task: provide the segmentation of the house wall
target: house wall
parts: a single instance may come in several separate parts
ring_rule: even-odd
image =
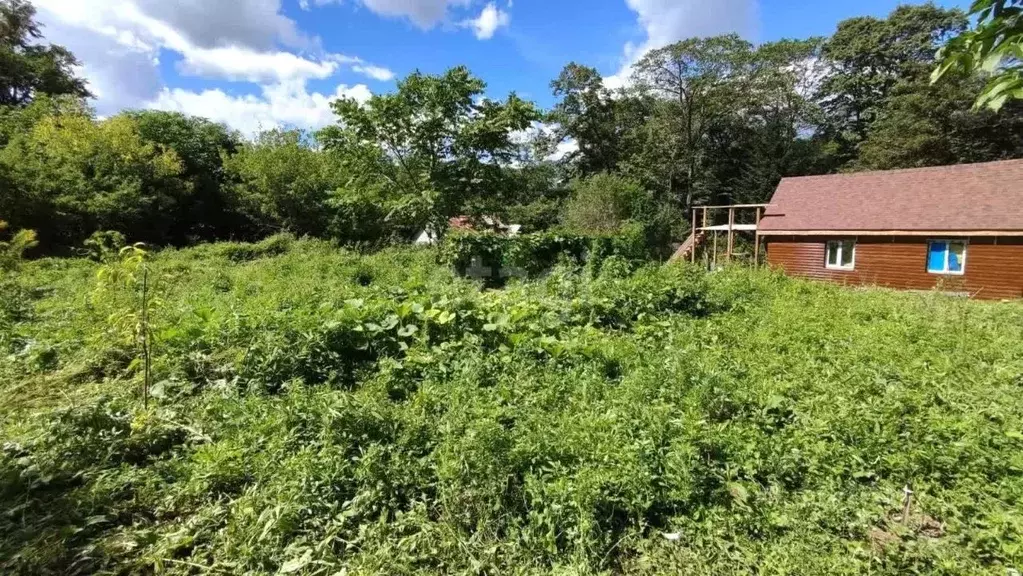
[[[978,298],[997,299],[1023,297],[1023,237],[971,237],[968,241],[963,275],[942,275],[927,272],[928,237],[856,237],[855,268],[848,271],[825,268],[826,241],[834,239],[850,239],[842,236],[826,237],[806,237],[800,236],[778,237],[770,236],[764,238],[767,244],[767,263],[791,275],[857,285],[876,285],[902,289],[930,290],[941,284],[941,289],[953,292],[967,292]]]

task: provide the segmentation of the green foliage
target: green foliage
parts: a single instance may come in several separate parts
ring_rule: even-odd
[[[551,271],[557,264],[566,264],[576,267],[584,267],[593,274],[599,274],[605,259],[614,257],[634,266],[638,265],[649,256],[644,227],[637,223],[624,223],[616,233],[584,235],[558,231],[542,232],[510,236],[487,232],[460,232],[447,235],[443,247],[443,260],[461,274],[466,274],[475,259],[492,270],[490,284],[503,282],[502,269],[530,277],[536,277]]]
[[[524,130],[540,117],[533,105],[512,94],[503,102],[483,98],[485,83],[463,67],[456,67],[437,77],[415,72],[399,82],[395,93],[375,94],[365,105],[349,98],[341,98],[332,105],[340,123],[322,130],[319,137],[327,150],[351,159],[356,170],[401,199],[403,211],[419,223],[443,234],[446,230],[448,218],[466,213],[477,215],[494,213],[510,195],[504,165],[512,161],[518,148],[512,140],[511,132]]]
[[[342,175],[329,156],[315,150],[306,135],[299,131],[274,130],[260,134],[254,142],[242,146],[238,152],[227,159],[226,170],[236,182],[235,196],[241,204],[244,212],[261,233],[273,233],[286,230],[296,234],[323,236],[327,230],[330,214],[324,209],[333,189],[342,183]]]
[[[224,165],[224,156],[229,157],[236,153],[240,145],[240,136],[224,126],[205,119],[174,112],[147,110],[127,113],[136,121],[140,136],[144,140],[174,151],[182,165],[181,178],[188,182],[189,195],[178,202],[172,239],[175,244],[235,236],[245,232],[243,220],[235,214],[241,200],[228,194],[230,177]]]
[[[90,235],[83,243],[84,255],[93,260],[99,262],[106,262],[118,257],[126,244],[126,239],[122,233],[115,231],[97,231]]]
[[[932,85],[920,82],[895,87],[891,96],[868,131],[867,138],[859,145],[859,158],[854,166],[865,169],[884,169],[946,165],[1023,157],[1023,103],[1014,103],[1007,106],[998,114],[988,110],[971,110],[979,82],[947,75],[942,82]]]
[[[935,52],[951,36],[963,30],[967,24],[966,16],[959,10],[942,8],[932,4],[897,7],[886,19],[859,17],[843,21],[824,47],[824,54],[832,69],[821,84],[820,92],[827,114],[826,130],[841,146],[839,162],[847,162],[855,158],[855,148],[866,136],[869,129],[894,89],[901,82],[922,82],[933,65]]]
[[[67,94],[81,99],[90,95],[83,80],[74,76],[74,68],[80,65],[71,52],[59,45],[45,45],[40,42],[42,38],[40,26],[35,19],[36,11],[30,2],[23,0],[0,0],[0,107],[15,106],[25,106],[41,95],[58,96]]]
[[[106,297],[83,302],[101,265],[88,260],[37,260],[23,265],[18,280],[35,295],[32,314],[0,328],[7,350],[0,357],[0,569],[6,573],[198,573],[303,574],[578,573],[1002,574],[1022,561],[1021,468],[1023,310],[1018,303],[988,303],[880,290],[853,290],[792,280],[770,272],[731,268],[710,274],[685,266],[623,267],[624,259],[608,256],[596,277],[559,267],[541,280],[485,292],[436,265],[431,250],[387,250],[365,257],[313,240],[295,240],[286,252],[233,263],[219,244],[150,254],[151,274],[160,280],[159,347],[153,350],[153,403],[143,410],[134,395],[142,370],[130,362],[134,344],[111,337],[104,319],[139,294],[119,288]],[[908,484],[914,493],[907,508],[903,488]]]
[[[114,341],[136,346],[139,353],[138,362],[142,364],[143,378],[142,392],[143,406],[147,408],[151,386],[152,349],[155,332],[153,314],[163,303],[156,295],[156,278],[151,274],[150,255],[141,243],[121,248],[118,260],[104,262],[96,272],[97,284],[92,295],[94,302],[102,300],[108,305],[114,303],[114,311],[107,319],[109,329],[108,334]]]
[[[124,115],[97,122],[84,110],[42,117],[29,131],[15,136],[7,146],[0,150],[0,165],[4,166],[13,184],[15,199],[11,206],[10,223],[15,226],[39,229],[41,243],[47,246],[77,246],[96,230],[116,230],[131,238],[163,243],[170,240],[174,232],[174,215],[190,192],[189,184],[181,179],[182,165],[176,153],[143,139],[136,120]]]
[[[577,181],[572,185],[572,196],[566,204],[563,224],[567,229],[584,234],[615,234],[629,221],[646,221],[652,218],[655,208],[651,198],[638,182],[619,175],[603,173]]]
[[[1008,100],[1023,99],[1023,0],[975,0],[970,6],[969,15],[977,19],[974,28],[963,32],[943,46],[937,57],[941,61],[932,74],[932,81],[938,81],[951,70],[965,71],[968,75],[981,70],[987,77],[987,83],[978,94],[974,108],[987,107],[997,112]]]
[[[0,273],[14,270],[20,263],[25,252],[35,247],[38,243],[36,233],[31,230],[19,230],[11,235],[10,239],[5,241],[0,241]],[[8,226],[6,222],[0,220],[0,235],[5,234]]]

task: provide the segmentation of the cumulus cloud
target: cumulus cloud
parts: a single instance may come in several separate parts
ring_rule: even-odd
[[[386,17],[407,19],[420,28],[426,30],[432,28],[447,18],[449,9],[455,7],[468,7],[473,0],[357,0],[361,4],[376,14]],[[318,6],[339,3],[343,0],[299,0],[299,5],[304,9],[308,10],[314,4]]]
[[[305,46],[309,40],[300,33],[295,22],[281,13],[281,0],[135,0],[140,11],[167,24],[179,32],[191,43],[199,47],[208,48],[224,46],[242,46],[260,50],[271,50],[278,41],[291,46]]]
[[[115,41],[129,49],[148,52],[155,59],[160,48],[178,52],[182,58],[180,72],[187,74],[256,82],[279,82],[301,78],[327,78],[336,71],[337,63],[327,59],[315,60],[275,49],[263,50],[240,44],[212,47],[205,47],[193,43],[187,34],[168,22],[144,12],[142,6],[128,0],[105,2],[101,0],[82,0],[68,9],[58,0],[37,0],[42,10],[41,15],[45,22],[56,21],[67,27],[75,27]],[[87,41],[68,45],[73,51],[88,50]]]
[[[352,98],[360,102],[368,101],[372,93],[365,84],[351,86],[339,85],[331,95],[308,91],[303,82],[290,82],[261,88],[261,94],[235,96],[218,89],[196,91],[164,88],[147,107],[154,109],[175,111],[204,117],[227,124],[250,137],[260,131],[277,127],[294,127],[306,129],[317,129],[332,123],[335,119],[329,103],[340,97]]]
[[[452,10],[464,10],[472,6],[475,0],[357,0],[359,4],[382,17],[406,19],[421,29],[428,30],[443,22],[452,23],[450,18]],[[494,2],[490,2],[477,17],[453,21],[454,26],[473,30],[477,38],[483,40],[491,38],[498,29],[509,24],[510,16],[508,12],[498,8]],[[300,7],[307,10],[314,5],[340,4],[345,0],[299,0]],[[506,0],[509,10],[513,4],[512,0]]]
[[[379,81],[389,81],[395,78],[395,73],[386,68],[378,66],[365,64],[354,64],[351,69],[355,72],[359,73]]]
[[[759,0],[625,0],[628,7],[636,13],[638,23],[644,30],[646,37],[641,43],[626,43],[623,52],[623,65],[618,74],[607,78],[605,83],[608,87],[617,88],[627,83],[633,65],[649,51],[687,38],[712,36],[734,32],[748,38],[756,36]]]
[[[89,81],[98,114],[107,116],[126,108],[158,107],[205,115],[251,134],[257,124],[267,127],[285,125],[316,128],[332,120],[328,102],[342,94],[366,100],[370,90],[364,85],[341,85],[334,94],[309,93],[306,82],[331,78],[343,67],[376,80],[393,80],[394,74],[388,69],[365,62],[361,58],[336,54],[302,55],[278,48],[278,43],[299,37],[293,22],[278,14],[280,0],[246,0],[242,2],[198,0],[87,0],[35,0],[48,40],[69,47],[83,63],[78,72]],[[178,56],[177,71],[183,75],[259,84],[259,95],[234,96],[220,89],[195,92],[168,88],[160,73],[160,57],[168,52]],[[238,16],[234,24],[225,19],[230,7]],[[210,24],[223,21],[223,37]]]
[[[499,28],[509,25],[510,21],[510,15],[506,12],[498,8],[495,3],[491,2],[485,6],[479,15],[475,18],[462,21],[459,25],[472,29],[477,39],[484,40],[490,39]]]

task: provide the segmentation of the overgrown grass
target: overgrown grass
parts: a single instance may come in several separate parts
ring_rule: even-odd
[[[1023,563],[1023,306],[809,284],[766,272],[734,269],[708,275],[679,265],[629,271],[609,265],[597,279],[560,269],[541,281],[486,292],[437,265],[435,251],[391,250],[364,257],[319,242],[278,239],[259,245],[215,245],[158,254],[153,263],[158,295],[154,403],[141,409],[139,368],[132,344],[115,338],[107,323],[128,301],[111,290],[96,292],[95,262],[42,259],[5,281],[0,317],[0,571],[16,574],[157,573],[184,574],[615,574],[1003,574]]]

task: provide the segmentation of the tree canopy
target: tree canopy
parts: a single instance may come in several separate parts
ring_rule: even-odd
[[[39,94],[58,95],[89,96],[85,82],[74,75],[73,68],[79,64],[73,54],[62,46],[41,44],[42,33],[35,19],[36,9],[26,0],[0,0],[0,106],[25,106]]]
[[[88,106],[85,84],[71,73],[78,61],[62,47],[45,44],[31,5],[21,0],[0,0],[0,217],[14,229],[38,229],[39,249],[50,252],[80,251],[83,241],[98,232],[123,235],[126,241],[176,246],[216,239],[256,239],[283,231],[367,247],[411,239],[425,228],[442,236],[451,217],[464,215],[481,222],[494,217],[533,230],[565,228],[605,232],[635,223],[660,252],[685,232],[685,213],[698,204],[766,202],[782,177],[1023,158],[1023,101],[1012,100],[1013,90],[999,87],[998,112],[973,106],[976,95],[1018,72],[1019,1],[975,2],[976,25],[971,29],[965,13],[931,4],[900,6],[885,18],[866,16],[841,21],[832,35],[754,44],[736,35],[690,38],[650,50],[635,64],[625,85],[613,89],[595,67],[570,61],[550,84],[555,103],[546,111],[513,93],[494,100],[484,81],[462,66],[437,74],[415,72],[364,102],[343,97],[332,104],[337,122],[315,133],[282,128],[245,136],[208,120],[168,111],[128,111],[100,120]]]

